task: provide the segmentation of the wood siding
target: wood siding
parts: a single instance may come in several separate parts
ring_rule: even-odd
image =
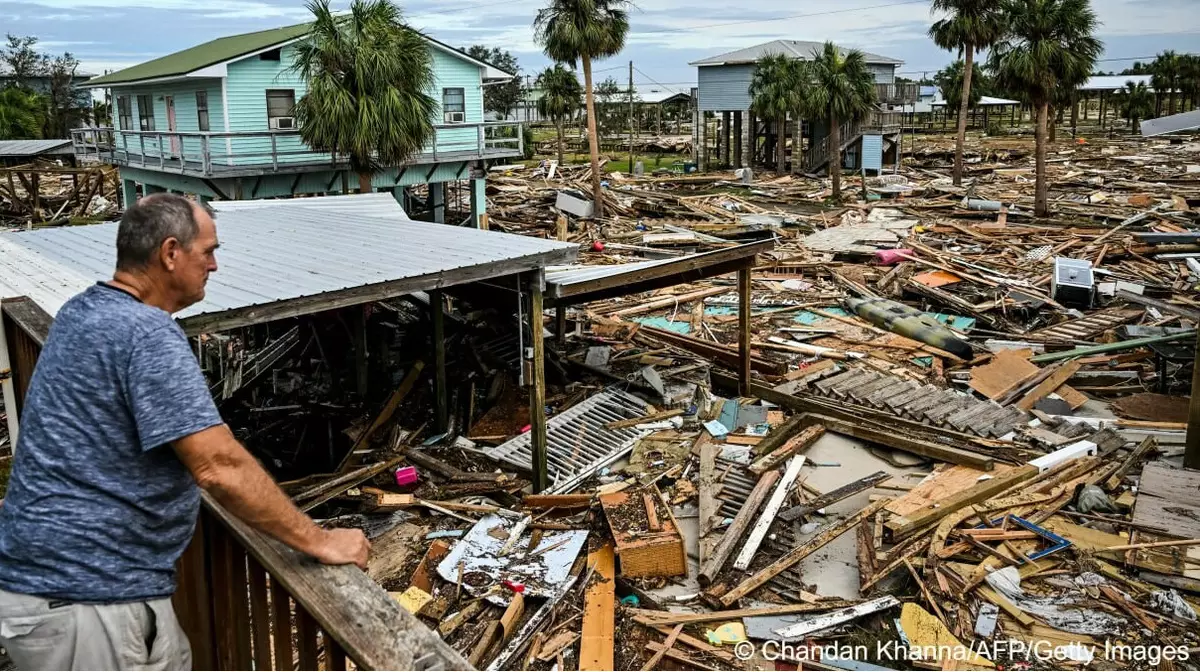
[[[700,111],[733,111],[749,109],[751,102],[749,89],[755,65],[751,64],[720,65],[698,67],[698,102]],[[895,65],[867,64],[868,69],[875,76],[875,83],[894,84]]]
[[[207,92],[209,115],[209,130],[213,132],[225,131],[222,109],[222,93],[221,80],[217,78],[196,78],[190,81],[154,84],[113,89],[113,126],[122,130],[140,130],[139,118],[138,95],[149,95],[153,106],[154,126],[156,132],[167,132],[169,127],[166,103],[166,96],[173,97],[175,110],[176,130],[183,132],[195,132],[200,130],[197,113],[196,92],[201,91]],[[128,96],[132,123],[132,129],[121,129],[116,100],[121,96]],[[182,148],[189,155],[199,155],[202,150],[199,138],[190,138],[183,141]],[[158,150],[157,139],[146,138],[147,153]],[[164,148],[170,149],[170,143],[164,139]]]

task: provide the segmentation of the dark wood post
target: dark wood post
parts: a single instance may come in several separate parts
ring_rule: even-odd
[[[432,344],[434,352],[435,374],[435,402],[436,406],[435,417],[438,432],[445,432],[448,428],[448,394],[446,372],[445,340],[444,331],[444,295],[442,290],[434,290],[429,292],[429,296],[432,328]]]
[[[529,295],[529,324],[531,335],[532,362],[530,388],[530,409],[532,461],[533,480],[532,489],[535,494],[541,492],[549,486],[547,458],[547,431],[545,409],[543,297],[542,292],[543,274],[540,270],[527,275],[527,287]]]
[[[743,396],[751,396],[751,332],[750,327],[751,307],[751,279],[752,265],[738,270],[739,316],[739,393]]]

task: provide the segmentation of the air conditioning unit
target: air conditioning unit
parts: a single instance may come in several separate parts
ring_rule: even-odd
[[[287,130],[295,128],[295,122],[294,117],[274,117],[269,119],[269,126],[271,130]]]
[[[444,114],[445,123],[465,123],[465,112],[448,112]]]

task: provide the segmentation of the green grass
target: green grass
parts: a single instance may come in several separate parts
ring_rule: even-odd
[[[669,168],[676,162],[686,162],[691,161],[690,155],[682,154],[647,154],[643,155],[635,155],[635,161],[641,161],[648,175],[658,168]],[[610,157],[608,161],[603,168],[603,172],[620,172],[626,174],[630,173],[630,163],[628,153],[618,156],[601,154]],[[586,165],[591,161],[588,153],[564,153],[564,161],[569,165]],[[537,155],[530,165],[544,159],[557,159],[557,153],[552,153],[548,155]]]

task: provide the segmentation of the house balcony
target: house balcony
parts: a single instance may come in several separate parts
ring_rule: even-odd
[[[887,104],[913,104],[919,99],[920,85],[915,82],[902,82],[898,83],[875,83],[877,102]]]
[[[298,130],[232,132],[136,131],[101,127],[76,129],[71,132],[75,156],[80,163],[105,163],[202,178],[235,177],[308,172],[349,167],[346,158],[312,150],[301,139]],[[433,164],[518,157],[524,154],[521,124],[516,122],[459,123],[434,126],[434,141],[421,153],[412,157],[405,165]]]

